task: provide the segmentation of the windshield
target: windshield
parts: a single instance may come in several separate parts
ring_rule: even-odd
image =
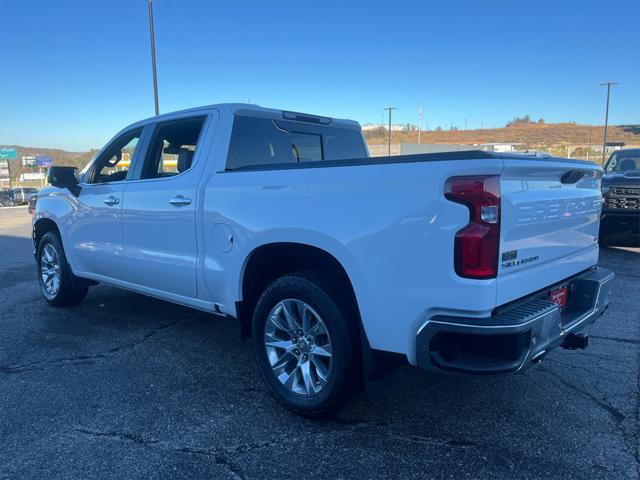
[[[626,150],[628,151],[621,150],[613,153],[607,162],[604,170],[608,173],[615,173],[617,172],[622,173],[635,170],[640,170],[640,150]]]

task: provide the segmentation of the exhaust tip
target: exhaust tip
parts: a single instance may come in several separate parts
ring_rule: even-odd
[[[541,364],[545,358],[546,352],[547,351],[543,350],[535,355],[532,359],[532,363],[537,364]]]

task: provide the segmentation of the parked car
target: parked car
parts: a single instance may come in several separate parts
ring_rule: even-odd
[[[537,363],[554,347],[585,347],[587,338],[579,332],[608,309],[613,273],[597,266],[601,168],[588,162],[476,151],[370,158],[357,122],[238,104],[222,104],[163,115],[136,123],[119,132],[80,173],[70,167],[53,167],[48,178],[52,186],[40,192],[33,221],[36,266],[43,296],[53,306],[71,305],[83,300],[90,285],[101,282],[239,320],[244,334],[251,337],[259,371],[274,396],[293,411],[313,417],[335,409],[361,381],[372,383],[392,360],[407,363],[428,371],[486,374],[518,372]]]
[[[609,158],[605,165],[602,181],[603,207],[600,232],[600,244],[605,246],[611,243],[612,234],[625,233],[635,238],[636,243],[640,244],[640,149],[625,149],[614,152]]]
[[[18,187],[10,190],[10,196],[12,199],[12,205],[28,205],[30,196],[39,192],[36,188],[26,187]]]

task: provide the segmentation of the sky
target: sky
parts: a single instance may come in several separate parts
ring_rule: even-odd
[[[193,0],[153,0],[161,113],[212,103],[248,102],[266,106],[379,124],[385,106],[395,106],[393,123],[418,123],[420,104],[424,113],[422,128],[500,127],[517,115],[550,122],[571,121],[587,124],[603,124],[607,89],[597,84],[607,81],[621,82],[611,90],[610,124],[640,123],[640,0],[421,1]],[[153,115],[153,102],[147,0],[0,0],[0,144],[60,148],[77,151],[100,147],[120,129],[133,122]]]

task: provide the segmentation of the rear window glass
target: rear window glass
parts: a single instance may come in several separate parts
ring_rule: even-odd
[[[366,157],[366,152],[361,135],[358,131],[290,121],[242,116],[237,116],[234,121],[227,163],[227,169],[257,166],[328,160],[339,160]]]
[[[623,173],[629,171],[640,170],[640,150],[622,150],[612,154],[605,167],[605,171],[608,173],[619,172]]]
[[[318,161],[323,159],[322,144],[322,139],[321,135],[295,132],[290,132],[290,139],[294,156],[297,161]]]

